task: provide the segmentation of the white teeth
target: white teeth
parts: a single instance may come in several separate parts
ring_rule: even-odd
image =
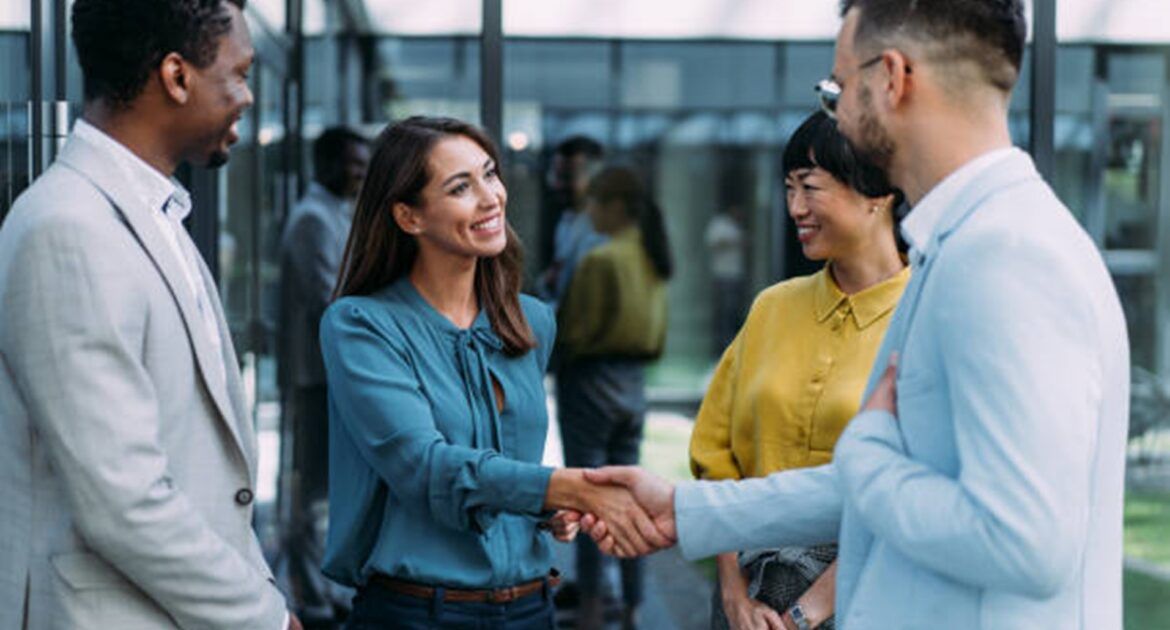
[[[797,229],[799,235],[809,234],[815,231],[818,228],[810,227],[798,227]]]
[[[500,224],[500,217],[497,216],[490,219],[476,223],[471,226],[473,230],[490,230],[498,228]]]

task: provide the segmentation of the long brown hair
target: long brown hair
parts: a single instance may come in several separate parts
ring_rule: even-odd
[[[475,126],[455,119],[417,116],[389,125],[376,139],[369,169],[355,207],[353,222],[343,257],[339,279],[333,295],[334,299],[350,295],[368,295],[409,274],[418,256],[419,247],[415,237],[403,231],[393,217],[392,208],[399,202],[418,208],[422,191],[432,177],[428,167],[430,153],[439,140],[452,136],[463,136],[475,142],[499,165],[498,150],[488,136]],[[519,295],[523,277],[522,248],[511,226],[506,225],[506,248],[498,256],[478,259],[474,286],[480,307],[486,311],[494,331],[503,342],[505,355],[519,356],[536,347],[536,341],[520,305]]]

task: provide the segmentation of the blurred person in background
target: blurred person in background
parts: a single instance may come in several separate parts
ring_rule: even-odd
[[[285,541],[285,555],[291,598],[306,628],[329,627],[339,611],[347,608],[351,594],[325,579],[320,572],[327,520],[328,446],[328,411],[326,381],[320,351],[318,327],[336,282],[352,220],[353,204],[360,191],[370,159],[367,139],[346,127],[335,127],[325,130],[312,145],[314,180],[288,217],[281,239],[281,298],[278,361],[278,378],[282,393],[283,435],[289,442],[282,451],[287,463],[281,469],[292,476],[282,487],[290,516]]]
[[[709,221],[704,232],[704,238],[712,279],[711,295],[712,313],[712,339],[713,355],[718,358],[731,342],[742,322],[747,290],[746,263],[746,236],[743,225],[744,218],[741,207],[734,205],[724,207]]]
[[[559,311],[558,351],[562,362],[557,377],[557,394],[566,466],[585,467],[638,463],[646,410],[644,370],[647,362],[660,356],[664,348],[667,322],[666,283],[674,269],[662,215],[636,174],[626,167],[607,167],[590,180],[585,193],[585,211],[595,230],[609,239],[582,257]],[[602,627],[601,556],[593,541],[581,536],[577,549],[577,579],[581,595],[578,615],[579,627],[591,629]],[[643,589],[641,559],[621,560],[623,627],[634,627]]]
[[[692,472],[700,479],[738,479],[827,463],[844,426],[857,413],[868,374],[910,273],[895,241],[896,213],[902,198],[878,169],[860,160],[827,114],[818,111],[804,121],[787,143],[783,157],[788,210],[806,257],[826,264],[820,272],[779,283],[759,293],[742,328],[724,353],[696,418],[690,448]],[[777,628],[784,613],[795,604],[812,627],[832,628],[836,544],[724,553],[717,557],[718,585],[713,602],[712,628],[743,630]]]
[[[575,270],[582,257],[595,247],[605,242],[606,237],[596,231],[584,211],[585,190],[590,179],[600,167],[604,152],[602,145],[590,137],[578,135],[568,138],[557,145],[550,164],[548,179],[550,199],[556,219],[552,242],[552,254],[549,266],[538,279],[536,291],[543,299],[557,306],[563,299]]]
[[[321,342],[330,400],[330,523],[324,569],[328,576],[357,590],[347,628],[410,628],[465,627],[554,628],[553,588],[557,585],[546,521],[562,541],[572,538],[576,527],[564,510],[601,515],[622,533],[622,556],[648,551],[653,545],[669,543],[623,488],[589,485],[580,469],[551,469],[540,464],[548,427],[543,376],[554,344],[556,324],[549,306],[520,292],[523,266],[520,243],[507,221],[507,192],[500,175],[497,148],[480,129],[456,119],[413,117],[389,126],[376,141],[369,174],[358,200],[334,301],[321,322]]]

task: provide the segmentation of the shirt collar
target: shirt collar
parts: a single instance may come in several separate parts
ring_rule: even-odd
[[[852,313],[859,329],[865,329],[893,309],[896,305],[909,279],[911,271],[908,266],[889,278],[851,296],[842,292],[833,279],[828,264],[818,274],[814,303],[817,323],[822,323],[837,311],[844,309]]]
[[[993,150],[969,161],[949,175],[931,189],[912,209],[902,222],[901,227],[902,234],[910,248],[909,257],[913,265],[920,265],[924,260],[931,241],[939,229],[939,224],[948,208],[954,204],[966,186],[988,169],[999,162],[1021,152],[1015,146]]]
[[[159,210],[181,222],[190,214],[192,207],[190,194],[177,180],[165,176],[136,155],[129,149],[82,118],[78,118],[73,133],[108,154],[125,178],[126,183],[142,203],[152,210]]]

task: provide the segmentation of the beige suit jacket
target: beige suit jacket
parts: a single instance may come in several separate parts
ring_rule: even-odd
[[[73,136],[54,165],[18,199],[0,232],[0,568],[0,628],[56,629],[211,628],[278,630],[285,614],[286,603],[273,584],[251,526],[256,470],[256,441],[245,407],[236,359],[212,277],[200,260],[200,272],[213,306],[223,344],[223,354],[214,351],[179,262],[153,220],[100,149]],[[194,248],[187,234],[179,233],[182,247]]]

